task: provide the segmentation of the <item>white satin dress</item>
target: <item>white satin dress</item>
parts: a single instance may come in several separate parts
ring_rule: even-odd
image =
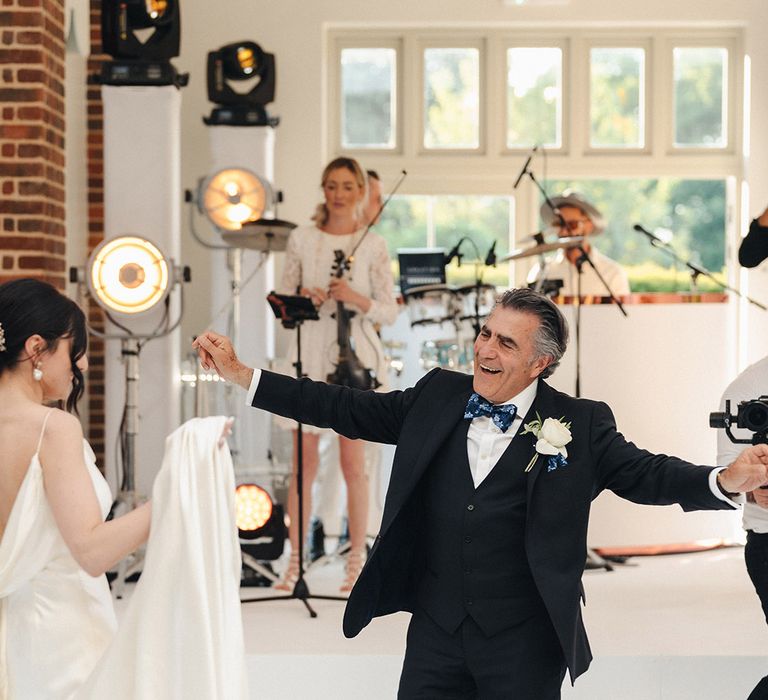
[[[42,468],[38,456],[43,432],[14,503],[0,546],[0,698],[12,700],[55,700],[71,698],[87,679],[112,639],[117,626],[109,587],[105,576],[91,577],[77,564],[60,534],[45,494]],[[89,446],[85,443],[85,460],[104,518],[112,501],[109,487],[95,465],[95,457]]]
[[[91,577],[78,566],[61,537],[45,495],[42,467],[35,453],[13,507],[0,546],[0,700],[188,700],[244,700],[247,696],[244,650],[239,596],[240,554],[234,518],[234,476],[228,448],[217,445],[226,418],[220,416],[190,420],[167,437],[165,455],[153,489],[152,525],[142,574],[117,631],[111,596],[105,576]],[[86,444],[86,463],[104,516],[111,505],[110,489],[95,465],[94,454]]]

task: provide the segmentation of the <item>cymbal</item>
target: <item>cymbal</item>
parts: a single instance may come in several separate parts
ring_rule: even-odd
[[[480,292],[486,291],[490,291],[495,292],[496,289],[495,285],[484,283],[478,284],[466,284],[458,287],[456,291],[458,294],[465,295],[473,293],[477,291],[479,286]]]
[[[555,242],[535,245],[528,248],[520,249],[512,251],[508,254],[499,258],[497,262],[502,262],[519,259],[542,254],[556,250],[570,248],[579,246],[584,241],[584,237],[565,237],[557,239]]]
[[[446,292],[450,294],[455,294],[459,291],[455,286],[444,284],[428,284],[426,285],[422,285],[410,287],[403,295],[406,299],[410,297],[420,297],[430,293],[435,293]]]
[[[279,219],[262,218],[257,220],[247,222],[242,225],[241,229],[232,231],[223,231],[221,235],[224,242],[233,247],[251,249],[264,252],[273,251],[282,251],[286,249],[289,235],[291,230],[297,226],[293,223]]]

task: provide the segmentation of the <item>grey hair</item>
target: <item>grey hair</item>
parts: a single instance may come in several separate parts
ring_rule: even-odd
[[[535,291],[525,288],[509,289],[497,298],[494,308],[499,307],[518,311],[536,316],[541,322],[533,340],[536,355],[535,360],[545,356],[551,359],[550,364],[540,373],[540,378],[546,378],[552,375],[555,370],[559,365],[567,347],[569,332],[567,322],[558,307],[547,297]]]

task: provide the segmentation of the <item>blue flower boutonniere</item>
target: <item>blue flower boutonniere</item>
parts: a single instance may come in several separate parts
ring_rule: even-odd
[[[535,420],[525,424],[521,435],[532,434],[537,438],[534,454],[524,472],[530,471],[539,455],[548,455],[547,470],[551,472],[561,467],[567,466],[567,450],[565,446],[573,439],[570,430],[571,422],[566,422],[562,419],[547,418],[543,421],[537,412]]]

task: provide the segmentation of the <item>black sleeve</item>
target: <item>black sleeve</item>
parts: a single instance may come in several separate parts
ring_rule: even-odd
[[[313,381],[305,378],[299,380],[263,370],[253,401],[252,406],[314,426],[332,429],[336,432],[349,438],[391,444],[397,442],[404,421],[413,404],[426,384],[436,376],[438,370],[433,370],[420,380],[415,386],[402,391],[383,393],[365,391]]]
[[[738,255],[739,263],[743,266],[749,268],[755,267],[768,257],[768,227],[761,226],[755,218],[751,223],[747,236],[743,239],[739,249]]]
[[[597,464],[599,489],[608,488],[620,496],[636,503],[654,505],[680,504],[684,510],[734,509],[733,506],[715,496],[709,486],[709,475],[713,468],[691,464],[675,457],[651,453],[638,447],[628,440],[617,430],[612,412],[605,403],[597,403],[593,412],[591,429],[592,435],[593,457]]]

